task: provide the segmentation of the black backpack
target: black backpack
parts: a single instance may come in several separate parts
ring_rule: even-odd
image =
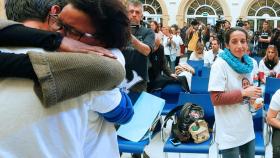
[[[164,127],[166,127],[167,122],[174,114],[180,110],[180,111],[176,118],[175,116],[175,121],[173,121],[171,132],[172,135],[174,139],[184,143],[191,141],[192,139],[191,133],[189,131],[189,126],[194,122],[198,120],[203,119],[204,115],[204,111],[202,107],[196,104],[190,103],[186,103],[186,104],[179,106],[176,107],[167,114],[164,120]]]

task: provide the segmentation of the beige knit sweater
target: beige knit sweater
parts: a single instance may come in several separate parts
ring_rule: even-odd
[[[71,98],[76,97],[91,91],[109,90],[114,88],[121,83],[125,76],[125,71],[121,64],[117,60],[93,54],[69,53],[48,53],[28,52],[29,57],[39,81],[39,85],[35,83],[34,89],[37,95],[46,107],[53,105],[61,101]],[[15,22],[4,20],[0,20],[0,29],[17,24],[21,24]]]

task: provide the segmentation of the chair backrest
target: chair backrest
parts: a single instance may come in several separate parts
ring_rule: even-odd
[[[185,93],[181,92],[179,96],[178,105],[182,105],[188,102],[189,102],[200,105],[204,110],[204,117],[205,119],[208,123],[210,128],[212,128],[215,120],[214,117],[214,108],[210,98],[210,94],[195,94]]]
[[[272,96],[280,87],[280,79],[278,78],[267,77],[266,80],[265,90],[264,97],[264,103],[268,105],[270,102]]]
[[[201,77],[209,77],[210,76],[210,72],[211,68],[209,67],[207,67],[203,66],[202,68]]]
[[[204,64],[204,60],[196,60],[198,61],[194,60],[187,60],[187,63],[195,69],[195,73],[194,76],[201,76],[202,68]]]
[[[201,94],[209,93],[208,90],[209,77],[201,77],[193,76],[192,79],[191,84],[191,88],[190,93],[199,94],[200,94],[203,93]]]
[[[264,119],[263,114],[263,110],[261,109],[257,111],[257,112],[253,117],[254,126],[254,130],[257,131],[261,132],[263,131]]]
[[[180,92],[184,92],[184,89],[183,89],[181,84],[177,83],[170,83],[172,84],[167,84],[161,91],[160,97],[166,100],[166,103],[177,103]]]

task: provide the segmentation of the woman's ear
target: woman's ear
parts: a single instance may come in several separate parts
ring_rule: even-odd
[[[50,10],[50,14],[59,14],[61,12],[62,8],[58,5],[53,5]]]

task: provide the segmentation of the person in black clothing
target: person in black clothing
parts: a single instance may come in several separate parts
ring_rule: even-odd
[[[183,89],[187,91],[189,91],[189,89],[187,81],[185,77],[183,76],[178,76],[172,72],[170,68],[167,63],[167,60],[164,54],[164,47],[160,44],[161,42],[160,38],[156,38],[154,52],[149,55],[150,66],[148,70],[149,76],[148,88],[147,91],[150,92],[161,89],[166,85],[169,83],[179,83],[181,84]]]
[[[263,27],[258,40],[259,52],[258,51],[259,56],[264,57],[266,52],[266,50],[271,40],[271,30],[269,28],[269,23],[268,21],[264,21],[262,25],[262,27]]]
[[[275,45],[277,48],[278,52],[280,52],[280,30],[278,29],[276,29],[274,34],[272,35],[270,43],[271,44]]]
[[[148,77],[148,55],[152,52],[154,47],[155,35],[153,31],[140,25],[140,22],[142,18],[143,14],[143,6],[141,2],[137,0],[133,0],[129,1],[127,6],[129,21],[130,19],[131,28],[131,32],[132,32],[130,44],[123,50],[123,54],[125,58],[126,64],[125,66],[126,70],[126,77],[129,82],[133,79],[133,75],[132,71],[135,71],[143,80],[132,87],[130,88],[130,92],[139,92],[146,91],[147,87]]]

